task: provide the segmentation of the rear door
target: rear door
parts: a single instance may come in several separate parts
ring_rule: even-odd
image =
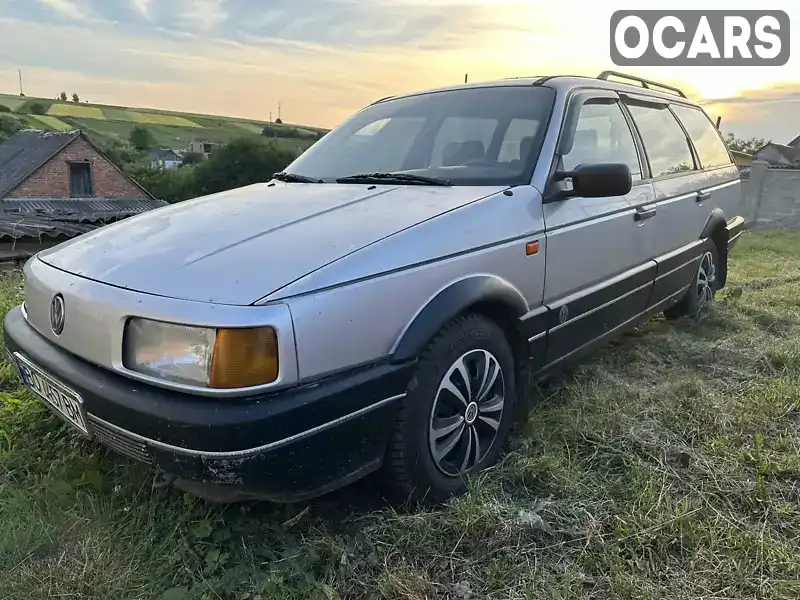
[[[616,93],[605,90],[585,90],[574,94],[567,109],[566,129],[570,128],[571,114],[577,114],[575,134],[571,149],[556,158],[557,169],[569,170],[581,164],[596,163],[624,163],[630,167],[634,184],[630,193],[624,196],[601,198],[574,197],[558,200],[546,200],[543,207],[547,242],[547,262],[544,300],[550,315],[546,363],[551,366],[630,321],[645,309],[650,295],[655,268],[648,245],[648,231],[654,194],[651,184],[643,179],[642,165],[634,136]]]
[[[623,99],[642,141],[655,195],[655,216],[648,231],[652,256],[658,265],[655,283],[649,307],[653,309],[667,305],[681,295],[691,281],[699,257],[700,237],[705,220],[702,216],[698,193],[707,187],[706,175],[701,169],[686,133],[666,101],[657,98],[627,95]]]
[[[727,221],[742,214],[742,202],[743,196],[739,172],[718,131],[701,108],[677,104],[672,106],[673,111],[683,125],[693,144],[702,169],[706,175],[705,188],[699,191],[698,204],[701,215],[708,217],[714,209],[720,209],[724,214]]]

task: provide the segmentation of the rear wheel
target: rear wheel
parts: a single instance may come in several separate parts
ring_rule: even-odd
[[[516,405],[515,367],[511,349],[501,328],[488,318],[476,313],[457,319],[446,326],[431,340],[421,357],[394,425],[384,467],[385,479],[391,496],[396,500],[432,504],[439,503],[465,490],[465,476],[480,471],[495,462],[508,437]]]
[[[679,302],[665,311],[665,317],[670,318],[677,318],[683,316],[687,316],[691,318],[696,318],[708,310],[713,304],[718,287],[719,257],[716,244],[709,238],[705,243],[702,255],[692,280],[692,284]]]

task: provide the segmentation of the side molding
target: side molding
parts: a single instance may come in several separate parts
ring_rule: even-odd
[[[515,288],[505,281],[496,277],[482,275],[461,280],[454,283],[440,292],[419,312],[403,334],[393,354],[393,359],[398,361],[407,360],[415,357],[442,326],[470,307],[480,303],[500,304],[508,308],[509,316],[520,317],[528,312],[528,306],[524,298]]]

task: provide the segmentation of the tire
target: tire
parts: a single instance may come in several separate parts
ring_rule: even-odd
[[[441,329],[423,351],[392,429],[383,468],[384,482],[390,499],[402,503],[436,505],[464,492],[466,488],[465,475],[473,474],[491,465],[496,461],[506,442],[513,422],[517,397],[514,359],[512,351],[502,329],[490,319],[478,314],[470,314],[456,319]],[[470,388],[466,389],[462,373],[469,372]],[[493,382],[492,387],[484,390],[486,380]]]
[[[718,287],[717,275],[720,271],[719,256],[716,245],[711,239],[706,239],[701,257],[692,279],[692,284],[680,301],[664,311],[665,317],[673,319],[685,316],[694,319],[706,312],[713,305]]]

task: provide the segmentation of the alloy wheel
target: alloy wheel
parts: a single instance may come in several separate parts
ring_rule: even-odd
[[[699,309],[705,309],[709,307],[713,301],[714,291],[714,287],[716,283],[716,268],[713,254],[708,250],[702,257],[698,270],[696,284],[696,291]]]
[[[505,400],[505,378],[501,367],[496,357],[488,351],[480,349],[466,352],[452,364],[439,384],[431,412],[429,423],[429,443],[432,459],[437,468],[447,476],[455,477],[465,474],[479,464],[494,444],[502,419]]]

